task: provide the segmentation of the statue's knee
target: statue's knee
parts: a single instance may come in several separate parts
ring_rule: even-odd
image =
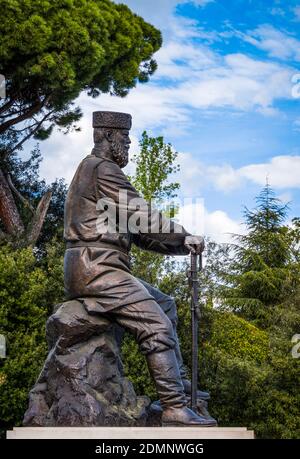
[[[174,335],[174,329],[172,321],[169,317],[165,315],[165,316],[162,317],[161,325],[158,329],[158,334],[162,334],[168,337],[168,340],[173,339]]]
[[[172,324],[170,320],[167,316],[162,314],[156,324],[155,328],[151,328],[147,334],[147,336],[144,335],[143,339],[139,340],[140,348],[142,353],[146,355],[153,352],[162,352],[166,350],[173,349],[176,343]]]

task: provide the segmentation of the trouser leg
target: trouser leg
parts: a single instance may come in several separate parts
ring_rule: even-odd
[[[144,286],[155,300],[162,310],[167,316],[171,322],[173,330],[174,339],[175,341],[174,350],[180,374],[184,387],[185,393],[189,395],[191,394],[191,382],[188,378],[187,371],[185,366],[183,360],[180,348],[179,339],[177,333],[177,326],[178,320],[177,309],[175,301],[171,296],[165,294],[158,289],[154,287],[150,284],[146,282],[141,279],[139,280]],[[207,400],[211,399],[209,393],[199,390],[197,392],[197,397],[201,399]]]
[[[113,319],[121,326],[128,330],[133,334],[139,345],[141,350],[145,354],[150,374],[154,380],[161,404],[163,409],[162,422],[167,425],[215,425],[212,421],[208,420],[196,414],[187,407],[187,402],[179,369],[174,349],[175,345],[175,340],[173,331],[173,327],[169,319],[157,303],[153,300],[145,300],[145,301],[123,306],[110,312]]]
[[[178,318],[176,304],[174,299],[170,296],[165,294],[158,289],[154,287],[150,284],[146,282],[141,279],[139,280],[153,297],[156,302],[167,316],[171,322],[172,325],[174,338],[175,342],[174,349],[180,373],[182,379],[187,378],[187,372],[183,360],[180,348],[179,339],[177,334],[177,330]]]
[[[144,301],[123,306],[110,312],[108,315],[122,327],[123,327],[132,333],[139,345],[142,353],[146,355],[155,352],[160,352],[175,348],[175,339],[171,322],[154,300],[146,300]]]
[[[161,403],[163,407],[169,406],[182,407],[187,404],[179,370],[174,350],[175,342],[173,331],[173,327],[169,319],[154,300],[145,300],[145,301],[124,306],[118,309],[113,310],[110,314],[115,322],[131,332],[134,336],[139,345],[141,352],[145,354],[149,370],[151,375],[154,380]]]

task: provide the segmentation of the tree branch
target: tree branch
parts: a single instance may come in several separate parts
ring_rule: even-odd
[[[7,118],[20,112],[20,110],[16,110],[14,111],[13,111],[3,115],[0,115],[0,119],[2,119]]]
[[[31,129],[34,125],[36,127],[30,131],[21,141],[10,150],[9,149],[9,153],[12,153],[18,149],[35,133],[49,117],[54,111],[55,110],[53,110],[48,113],[36,124],[34,124],[27,129]]]
[[[35,122],[29,126],[23,127],[25,128],[19,129],[15,128],[15,132],[19,134],[25,131],[27,131],[37,125],[38,122],[37,121]]]
[[[34,213],[34,209],[31,205],[29,201],[16,189],[12,181],[10,174],[8,174],[7,179],[7,181],[11,189],[25,206],[26,207],[33,213]]]
[[[11,119],[5,122],[0,125],[0,134],[3,133],[12,126],[31,117],[34,114],[42,108],[42,102],[39,102],[32,106],[31,107],[28,111],[17,117]]]
[[[51,96],[46,96],[43,101],[39,101],[37,102],[29,108],[26,112],[19,116],[11,119],[5,122],[0,125],[0,134],[4,133],[4,132],[12,126],[31,117],[35,114],[49,101],[50,97]]]
[[[0,107],[0,113],[6,112],[5,111],[10,109],[11,106],[15,103],[15,99],[11,98],[13,99],[11,99]]]
[[[38,205],[33,218],[31,224],[28,229],[27,234],[27,241],[28,245],[34,246],[40,234],[48,209],[52,196],[52,192],[48,190],[41,199]]]
[[[3,224],[8,234],[12,235],[16,235],[20,234],[24,232],[24,226],[20,216],[12,194],[11,190],[3,173],[0,168],[0,217]]]

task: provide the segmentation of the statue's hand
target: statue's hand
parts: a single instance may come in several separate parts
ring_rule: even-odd
[[[201,236],[186,236],[185,239],[184,245],[186,246],[191,253],[199,255],[202,253],[205,247],[205,245],[204,238]]]

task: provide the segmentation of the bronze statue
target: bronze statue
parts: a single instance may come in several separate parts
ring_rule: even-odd
[[[141,351],[146,357],[148,366],[155,383],[163,411],[162,420],[163,425],[198,426],[215,426],[217,421],[200,416],[188,408],[186,394],[190,394],[191,388],[183,364],[176,332],[176,307],[174,300],[143,281],[134,277],[130,271],[129,254],[131,244],[135,244],[140,248],[168,255],[185,255],[191,252],[202,253],[204,246],[203,238],[190,235],[183,227],[168,219],[156,210],[149,212],[146,202],[140,210],[150,226],[158,228],[156,232],[144,231],[132,232],[129,225],[125,226],[117,219],[115,232],[99,230],[99,217],[104,210],[98,202],[113,202],[117,216],[127,212],[126,224],[137,209],[135,203],[140,197],[121,169],[128,164],[129,132],[131,125],[131,116],[123,113],[107,112],[93,112],[94,139],[95,145],[91,154],[80,163],[69,189],[65,206],[65,229],[64,236],[67,242],[64,264],[65,276],[65,288],[68,299],[81,301],[90,315],[106,317],[132,333],[137,341]],[[209,398],[209,394],[199,391],[198,396],[203,399]],[[120,200],[120,190],[126,193],[126,202]]]

